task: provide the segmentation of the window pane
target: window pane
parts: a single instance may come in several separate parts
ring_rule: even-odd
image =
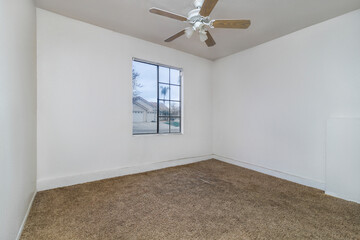
[[[160,117],[159,120],[159,133],[169,133],[170,131],[169,118],[167,117]]]
[[[169,116],[170,111],[169,102],[170,101],[164,101],[160,100],[159,103],[159,116]]]
[[[171,100],[181,101],[180,100],[180,86],[178,86],[170,85],[170,94]]]
[[[170,82],[171,84],[175,84],[179,85],[181,84],[180,71],[175,69],[170,69]]]
[[[171,133],[180,133],[180,118],[171,118],[170,121],[170,129]]]
[[[169,68],[159,66],[159,82],[165,83],[169,83]]]
[[[173,116],[180,116],[180,103],[178,102],[170,102],[170,115]]]
[[[157,133],[157,68],[156,66],[139,62],[133,61],[132,83],[133,89],[133,134],[150,133]]]
[[[169,95],[170,85],[166,84],[159,84],[159,98],[162,99],[169,100]]]

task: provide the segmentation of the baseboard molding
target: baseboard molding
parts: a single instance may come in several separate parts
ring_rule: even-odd
[[[37,192],[36,190],[33,194],[33,195],[30,202],[27,210],[21,225],[17,235],[16,240],[20,240],[20,238],[21,236],[25,225],[28,217],[34,200]]]
[[[325,190],[325,183],[314,180],[301,177],[278,171],[270,169],[260,166],[233,159],[217,155],[213,155],[213,158],[217,159],[217,160],[232,164],[262,173],[293,182],[303,185],[311,187],[322,190]]]
[[[360,201],[359,200],[355,200],[344,195],[331,192],[325,190],[325,194],[326,194],[333,197],[340,198],[344,200],[350,201],[353,202],[360,204]]]
[[[203,156],[178,159],[166,161],[143,165],[138,165],[134,166],[88,173],[68,176],[56,178],[40,179],[37,182],[37,187],[38,191],[46,190],[74,185],[89,182],[105,179],[122,176],[134,174],[156,170],[165,168],[193,163],[214,158],[214,159],[249,169],[262,173],[310,187],[316,188],[321,190],[325,190],[325,183],[314,180],[296,176],[286,173],[241,161],[217,155],[205,155]]]
[[[201,156],[189,158],[183,158],[149,164],[143,165],[139,165],[128,167],[121,168],[117,169],[112,169],[95,172],[86,173],[84,174],[74,175],[56,178],[42,179],[37,180],[37,190],[40,191],[79,184],[89,182],[110,178],[134,174],[156,170],[165,168],[193,163],[206,160],[213,158],[213,155],[205,155]]]

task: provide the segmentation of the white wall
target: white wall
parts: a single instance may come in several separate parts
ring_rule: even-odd
[[[74,177],[98,172],[148,164],[182,158],[205,156],[212,153],[211,92],[211,83],[210,78],[211,62],[195,56],[107,30],[88,24],[38,9],[37,13],[38,41],[38,182],[41,189],[62,185],[71,177],[69,184],[92,179],[86,178]],[[133,57],[184,68],[184,135],[150,136],[132,136],[132,87],[131,82]]]
[[[360,126],[360,118],[346,118],[342,117],[340,118],[331,118],[327,123],[327,127],[326,156],[326,193],[335,196],[360,203]]]
[[[32,0],[0,0],[0,7],[0,126],[0,240],[12,240],[16,238],[36,189],[36,31],[36,20],[35,9]]]
[[[291,34],[256,47],[216,61],[214,67],[213,90],[213,152],[217,155],[299,177],[312,181],[310,185],[323,187],[325,182],[325,136],[327,119],[334,116],[360,116],[360,10],[358,10]]]

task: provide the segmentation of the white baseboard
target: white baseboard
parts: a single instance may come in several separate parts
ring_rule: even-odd
[[[37,180],[37,187],[38,191],[46,190],[73,185],[115,177],[139,173],[161,169],[165,168],[193,163],[214,158],[214,159],[249,169],[262,173],[310,187],[316,188],[321,190],[325,190],[325,183],[310,179],[297,176],[263,167],[237,160],[217,155],[206,155],[197,157],[177,159],[149,164],[143,165],[139,165],[128,167],[99,171],[76,175],[66,176],[57,178],[41,179]]]
[[[325,184],[324,182],[320,182],[315,180],[301,177],[278,171],[259,166],[241,161],[221,156],[217,155],[213,155],[213,159],[214,158],[220,161],[221,161],[235,165],[249,169],[262,173],[293,182],[303,185],[311,187],[322,190],[325,190]]]
[[[329,195],[330,196],[343,199],[349,201],[354,202],[360,204],[360,201],[359,200],[355,200],[344,195],[335,193],[328,191],[325,190],[325,194]]]
[[[57,178],[41,179],[37,180],[37,190],[40,191],[79,184],[94,181],[110,178],[133,174],[139,173],[161,169],[165,168],[193,163],[210,159],[214,156],[212,155],[205,155],[203,156],[195,157],[178,159],[160,162],[150,164],[127,167],[116,169],[112,169],[82,174],[76,175],[66,176]]]
[[[17,235],[16,240],[19,240],[21,236],[25,225],[28,217],[34,200],[37,192],[35,191],[28,206],[28,208],[25,215],[19,230]]]

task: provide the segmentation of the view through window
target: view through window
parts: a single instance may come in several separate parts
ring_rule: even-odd
[[[181,133],[181,70],[179,69],[167,66],[155,64],[133,59],[132,77],[133,95],[133,135],[146,134],[156,134]]]

